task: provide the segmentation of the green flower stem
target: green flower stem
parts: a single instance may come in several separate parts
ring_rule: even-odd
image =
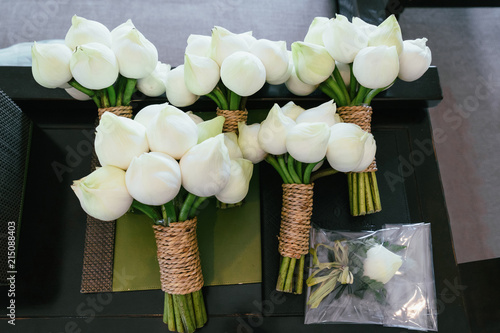
[[[268,163],[272,165],[279,174],[281,177],[284,183],[288,184],[289,183],[278,162],[275,157],[275,156],[269,154],[265,159]]]
[[[284,291],[285,283],[290,262],[291,258],[289,257],[282,257],[278,279],[277,283],[276,290],[280,291]]]
[[[127,79],[121,75],[120,74],[117,80],[116,87],[117,96],[116,99],[116,106],[122,106],[123,104],[123,96]]]
[[[189,192],[183,204],[179,214],[178,221],[184,221],[188,219],[189,213],[193,204],[197,197],[197,196]]]
[[[386,88],[380,88],[378,89],[372,89],[366,96],[363,101],[363,105],[364,104],[370,105],[373,98],[378,94],[384,90]]]
[[[311,175],[312,171],[317,164],[321,162],[321,161],[316,163],[312,163],[308,164],[304,172],[303,183],[306,184],[310,184],[311,182]]]
[[[230,103],[229,110],[239,110],[239,109],[241,98],[242,97],[232,91],[229,91],[230,99]]]
[[[369,93],[370,89],[360,85],[356,96],[352,102],[351,104],[354,105],[361,105],[363,102],[367,94]]]
[[[372,194],[371,186],[370,185],[369,174],[368,172],[364,172],[360,174],[364,179],[365,188],[366,204],[366,208],[367,214],[375,213],[374,212],[374,204]]]
[[[193,204],[189,213],[188,218],[193,218],[197,215],[197,211],[199,207],[204,201],[208,199],[208,197],[197,197]]]
[[[370,183],[372,191],[372,196],[374,200],[374,206],[375,212],[378,212],[382,210],[380,197],[377,180],[375,171],[371,171],[373,172],[370,172]]]
[[[299,262],[298,273],[298,277],[296,283],[295,293],[298,294],[302,294],[303,288],[303,279],[304,271],[305,259],[305,255],[302,255]]]
[[[344,96],[346,100],[346,104],[344,105],[349,105],[351,101],[350,98],[350,96],[344,81],[339,70],[337,66],[336,65],[333,72],[333,76],[336,82]]]
[[[359,215],[358,196],[358,184],[357,180],[356,173],[352,173],[351,175],[352,179],[352,186],[351,184],[352,192],[352,200],[351,213],[354,217]]]
[[[294,159],[291,155],[288,155],[288,171],[293,181],[293,183],[300,184],[302,183],[301,180],[296,171],[294,165],[295,160]]]
[[[157,221],[161,220],[162,217],[158,211],[156,207],[151,206],[143,204],[135,200],[132,203],[131,207],[136,210],[140,211],[152,219],[154,223],[157,223]]]
[[[136,87],[137,79],[126,78],[127,81],[126,82],[124,90],[122,104],[126,106],[129,105],[132,97],[132,95],[135,91]]]
[[[336,102],[339,100],[336,94],[326,83],[326,82],[327,81],[323,82],[319,85],[319,89],[326,95],[332,99]]]
[[[171,201],[162,206],[162,211],[164,211],[165,212],[164,217],[165,221],[169,224],[172,222],[176,222],[177,221],[177,217],[174,203],[175,202]]]
[[[277,157],[278,163],[282,170],[287,180],[288,185],[293,183],[293,180],[289,172],[284,159],[284,155],[280,155],[278,156]]]
[[[349,64],[350,70],[350,87],[349,94],[351,101],[355,98],[356,94],[357,87],[358,83],[356,78],[353,72],[353,63],[351,63]]]
[[[215,94],[221,105],[220,108],[224,110],[227,110],[229,106],[225,96],[224,95],[219,87],[217,87],[211,92]]]
[[[366,205],[365,188],[364,184],[365,178],[364,178],[362,173],[356,173],[357,178],[358,182],[358,198],[359,210],[358,214],[361,215],[365,215],[366,213]]]
[[[101,107],[101,103],[98,96],[97,95],[93,90],[88,89],[84,87],[75,80],[73,79],[69,81],[68,84],[74,88],[82,92],[92,98],[97,107],[99,108]]]
[[[296,262],[297,259],[293,258],[291,258],[290,261],[285,282],[284,291],[289,293],[293,292],[293,278]]]
[[[320,178],[324,177],[338,173],[338,171],[334,169],[330,168],[319,171],[318,171],[311,175],[310,183],[311,181],[311,183]]]
[[[196,317],[194,312],[194,308],[192,296],[192,293],[191,293],[183,295],[184,299],[184,301],[186,304],[186,308],[189,315],[194,328],[195,329],[197,328],[196,323]]]
[[[216,95],[212,92],[207,94],[206,95],[206,96],[213,100],[219,108],[219,109],[223,108],[221,106],[221,104],[219,100]]]
[[[175,321],[176,331],[180,333],[184,333],[184,325],[181,319],[184,316],[181,312],[181,306],[179,303],[178,295],[172,295],[174,308],[174,315]]]
[[[338,84],[335,80],[333,76],[330,76],[325,82],[335,93],[337,96],[337,100],[335,101],[338,105],[343,106],[348,105],[344,95],[341,89]]]
[[[165,304],[164,317],[164,321],[168,326],[168,330],[171,331],[175,331],[176,325],[175,327],[175,322],[174,305],[172,295],[165,293]]]
[[[246,106],[246,103],[248,99],[248,96],[244,96],[246,97],[241,97],[240,106],[239,105],[239,110],[245,110]]]
[[[109,100],[106,89],[103,89],[99,91],[99,93],[101,100],[101,106],[105,108],[107,108],[111,106]]]
[[[116,106],[116,92],[113,86],[111,86],[107,88],[106,89],[109,100],[110,107],[111,106]]]
[[[347,173],[348,185],[349,199],[350,209],[351,215],[355,215],[353,213],[353,185],[352,187],[353,179],[353,173]]]
[[[192,293],[192,296],[194,308],[196,327],[199,328],[203,327],[206,321],[206,312],[204,307],[203,298],[200,290],[197,291]]]
[[[303,183],[303,163],[299,161],[296,160],[296,167],[297,173],[300,178],[301,183]]]

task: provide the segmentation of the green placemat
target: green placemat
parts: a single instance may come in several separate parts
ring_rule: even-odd
[[[197,231],[202,269],[206,286],[261,282],[260,200],[259,195],[259,179],[258,170],[256,166],[250,185],[249,192],[242,206],[228,209],[216,209],[216,199],[207,200],[198,217],[198,226]],[[143,215],[135,214],[127,214],[116,221],[116,227],[113,278],[113,291],[122,291],[160,289],[160,277],[158,263],[156,259],[156,246],[151,221]]]

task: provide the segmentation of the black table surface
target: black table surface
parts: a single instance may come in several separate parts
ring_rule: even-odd
[[[85,215],[70,188],[72,180],[87,172],[91,155],[82,149],[92,132],[96,110],[92,103],[75,101],[57,91],[44,89],[34,83],[28,68],[0,68],[0,86],[34,122],[25,201],[20,233],[16,282],[16,327],[7,325],[6,311],[0,313],[1,331],[16,332],[165,332],[167,327],[162,323],[163,294],[160,290],[94,294],[81,294],[80,289],[85,231]],[[400,82],[373,102],[374,113],[372,129],[379,148],[377,154],[378,176],[383,208],[382,212],[362,217],[351,217],[348,213],[346,178],[336,175],[322,180],[315,185],[313,224],[331,229],[374,230],[387,223],[410,223],[427,222],[431,224],[434,267],[438,306],[438,332],[469,332],[446,207],[437,162],[432,143],[433,135],[427,107],[437,104],[441,98],[437,68],[432,68],[419,80],[410,84]],[[278,176],[267,165],[261,164],[262,283],[203,288],[210,321],[199,332],[342,332],[406,332],[400,328],[388,328],[377,325],[303,325],[305,299],[303,295],[282,294],[274,291],[277,274],[278,256],[276,239],[281,203],[281,184]],[[248,110],[270,108],[275,101],[282,105],[289,99],[308,108],[326,100],[320,92],[307,97],[292,96],[283,86],[266,87],[248,102]],[[163,97],[154,99],[136,95],[133,104],[136,111],[147,104],[165,102]],[[190,108],[197,111],[214,109],[209,100],[203,98]],[[69,168],[58,176],[53,167],[54,161],[66,164]],[[2,287],[0,291],[1,306],[6,306],[7,289]],[[440,139],[437,131],[433,139]]]

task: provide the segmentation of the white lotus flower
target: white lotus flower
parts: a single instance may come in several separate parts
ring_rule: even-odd
[[[36,82],[42,86],[48,88],[55,88],[60,87],[70,81],[72,77],[72,74],[70,70],[70,60],[72,56],[72,52],[65,44],[37,44],[35,41],[31,49],[32,59],[32,73]]]
[[[286,47],[286,42],[282,41],[272,41],[265,39],[258,39],[252,46],[250,52],[259,58],[262,62],[265,68],[266,76],[266,81],[272,84],[281,84],[288,80],[289,74],[287,78],[286,74],[289,72],[289,56]]]
[[[184,155],[180,161],[180,165],[182,177],[182,185],[188,192],[201,197],[208,197],[218,194],[227,184],[229,180],[231,172],[231,164],[228,151],[224,143],[224,137],[222,133],[217,136],[206,140],[201,143],[194,146]]]
[[[99,168],[87,176],[79,180],[74,181],[71,187],[78,198],[83,209],[87,214],[97,219],[105,221],[111,221],[120,217],[126,213],[130,207],[133,201],[132,196],[128,193],[125,182],[125,171],[121,169],[111,166],[104,166]]]
[[[113,85],[117,78],[119,73],[119,68],[115,55],[111,49],[104,45],[99,43],[89,43],[77,47],[70,60],[70,67],[72,75],[77,82],[88,89],[97,90],[103,89]]]
[[[306,163],[315,163],[320,161],[325,157],[330,135],[330,127],[325,123],[320,122],[310,123],[307,122],[298,124],[289,130],[286,139],[286,148],[289,154],[296,160]]]
[[[387,249],[382,245],[378,245],[371,248],[367,251],[367,256],[364,262],[363,268],[364,270],[363,274],[371,279],[378,281],[385,284],[392,278],[402,265],[402,260],[400,256],[392,252]]]
[[[261,124],[257,123],[249,125],[243,122],[238,122],[238,144],[242,152],[243,158],[250,160],[252,163],[256,164],[264,160],[267,155],[267,151],[266,153],[259,144],[258,139],[259,131],[260,133]]]
[[[129,31],[120,35],[115,39],[113,39],[112,49],[115,54],[119,64],[120,74],[128,78],[139,79],[147,77],[153,72],[157,65],[158,61],[158,53],[156,47],[148,40],[136,29],[132,29]]]
[[[353,17],[352,19],[352,23],[356,26],[367,36],[368,36],[374,31],[377,29],[377,26],[366,22],[360,18],[358,17]]]
[[[248,192],[249,187],[249,183],[251,179],[253,172],[253,163],[248,160],[240,158],[231,160],[231,166],[230,177],[228,182],[224,188],[216,194],[216,198],[223,203],[232,204],[238,203],[242,201],[246,196]]]
[[[199,116],[195,114],[191,111],[187,111],[186,114],[197,124],[202,123],[204,120]]]
[[[184,53],[203,57],[210,57],[211,49],[211,36],[207,36],[194,34],[191,34],[187,40],[187,45]]]
[[[298,78],[295,67],[293,67],[292,70],[291,74],[289,78],[285,83],[286,86],[289,91],[298,96],[306,96],[310,94],[316,90],[318,86],[317,84],[315,85],[310,85],[305,83]]]
[[[382,45],[389,46],[395,46],[399,56],[403,50],[403,41],[402,36],[401,29],[394,14],[392,14],[386,19],[368,36],[369,38],[368,46],[378,46]]]
[[[225,132],[224,135],[224,142],[228,150],[229,154],[231,160],[240,158],[244,158],[241,150],[238,144],[238,137],[236,133],[232,132]]]
[[[157,206],[162,205],[173,200],[180,190],[181,184],[181,174],[178,162],[170,156],[159,152],[149,152],[134,158],[126,172],[125,177],[126,184],[128,191],[133,198],[143,204]]]
[[[157,113],[151,119],[146,129],[147,136],[151,151],[161,152],[171,156],[178,160],[191,148],[198,143],[198,131],[197,126],[189,116],[182,111],[171,105],[167,105],[158,111],[151,111]]]
[[[305,111],[305,109],[297,105],[292,101],[288,102],[288,103],[281,107],[281,109],[284,115],[294,120],[296,120],[299,115],[303,112]]]
[[[251,35],[251,33],[239,34],[235,34],[226,29],[219,26],[215,26],[212,30],[211,45],[211,50],[210,57],[220,66],[222,66],[223,61],[230,55],[236,52],[241,51],[250,52],[249,44],[247,40],[244,36],[247,35]]]
[[[166,103],[158,104],[152,104],[147,106],[143,108],[138,112],[134,118],[135,121],[140,123],[147,128],[151,122],[158,114],[162,109],[166,108],[169,104],[168,102],[164,102]]]
[[[340,73],[344,83],[347,86],[345,87],[349,87],[350,82],[351,70],[349,64],[347,64],[339,62],[336,61],[335,64]]]
[[[208,57],[202,57],[195,55],[186,53],[184,59],[185,59],[184,66],[184,77],[186,86],[194,95],[205,95],[210,93],[216,86],[220,79],[220,70],[219,66],[215,61]]]
[[[147,96],[152,97],[156,97],[162,95],[166,90],[166,83],[168,74],[171,69],[171,65],[162,63],[159,61],[154,71],[148,76],[144,78],[137,80],[137,89],[141,92]]]
[[[216,117],[202,122],[197,124],[198,138],[198,144],[212,137],[214,137],[222,133],[223,127],[225,121],[225,117],[221,116]]]
[[[303,82],[310,85],[316,85],[326,80],[332,73],[335,67],[335,62],[328,52],[325,47],[319,45],[301,42],[294,42],[292,45],[292,51],[294,64],[297,76]]]
[[[180,65],[169,72],[167,76],[166,92],[166,96],[169,102],[173,105],[179,107],[183,107],[188,106],[194,104],[198,100],[199,96],[192,93],[187,87],[185,83],[184,65]]]
[[[355,57],[360,50],[368,46],[368,37],[355,25],[348,21],[348,20],[344,15],[337,14],[335,19],[330,20],[328,27],[324,30],[323,38],[324,44],[330,55],[337,61],[345,63],[352,63]]]
[[[269,112],[266,118],[261,124],[258,136],[258,141],[261,148],[268,153],[275,155],[280,155],[287,152],[286,143],[286,137],[290,129],[295,126],[295,121],[292,119],[284,115],[278,104],[274,104],[274,105]]]
[[[301,113],[296,119],[297,124],[306,122],[310,123],[317,122],[321,122],[325,123],[330,127],[340,122],[339,116],[336,113],[336,105],[333,100],[324,103],[316,107],[308,109]]]
[[[388,47],[383,45],[381,46],[363,48],[358,54],[354,60],[353,67],[353,71],[354,75],[360,84],[366,88],[375,89],[384,88],[392,84],[399,74],[399,58],[395,46]]]
[[[112,46],[111,34],[108,28],[101,23],[96,21],[90,20],[74,15],[72,18],[72,25],[68,31],[65,37],[65,44],[74,51],[78,45],[79,46],[85,44],[92,43],[96,42],[97,43],[103,44],[108,47]]]
[[[324,46],[323,39],[323,33],[328,26],[330,21],[329,18],[325,17],[315,17],[310,25],[307,33],[304,39],[304,42]]]
[[[404,41],[404,48],[399,57],[399,67],[400,67],[398,76],[401,80],[409,82],[414,81],[421,77],[426,72],[430,65],[432,60],[431,50],[426,46],[427,38],[420,38],[422,39],[408,40]]]
[[[118,116],[110,112],[105,112],[101,117],[99,124],[96,128],[95,143],[95,151],[101,166],[110,165],[126,170],[133,158],[140,155],[145,152],[149,151],[148,141],[146,137],[146,128],[141,124],[129,118]]]
[[[128,19],[127,21],[121,24],[115,28],[111,31],[111,41],[116,40],[124,35],[128,33],[133,29],[137,29],[136,28],[131,19]]]
[[[75,88],[71,87],[69,88],[65,88],[65,91],[72,97],[77,100],[83,101],[90,100],[91,98],[91,97]]]
[[[242,97],[252,95],[262,88],[266,80],[266,70],[259,58],[248,52],[235,52],[226,58],[222,64],[220,73],[222,81],[227,88]]]
[[[330,136],[326,156],[328,161],[332,168],[341,172],[362,171],[368,167],[373,160],[375,156],[374,142],[372,134],[364,131],[357,125],[350,123],[340,123],[330,127]]]

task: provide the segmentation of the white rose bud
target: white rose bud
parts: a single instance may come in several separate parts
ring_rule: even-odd
[[[163,94],[166,90],[166,86],[167,76],[171,68],[169,64],[158,62],[156,67],[154,71],[148,76],[137,81],[137,89],[141,92],[147,96],[152,97],[157,97]]]
[[[249,187],[249,183],[251,179],[253,171],[253,163],[248,160],[240,158],[241,159],[237,159],[231,160],[231,172],[229,180],[227,184],[220,192],[216,194],[216,198],[223,203],[232,204],[238,203],[242,201],[246,196],[248,192]]]
[[[229,180],[231,172],[231,164],[228,151],[224,143],[224,137],[222,133],[217,136],[206,140],[201,143],[194,146],[184,155],[180,161],[180,165],[182,177],[182,185],[188,192],[201,197],[207,197],[215,195],[221,191],[227,184]]]
[[[228,150],[229,154],[231,160],[240,158],[244,158],[241,150],[238,144],[238,136],[233,132],[227,132],[222,134],[224,134],[224,142]]]
[[[145,153],[133,159],[125,175],[126,186],[131,196],[136,200],[144,204],[156,206],[162,205],[173,200],[180,190],[181,184],[181,174],[178,162],[169,155],[158,152]]]
[[[372,134],[364,131],[357,125],[349,123],[340,123],[330,127],[330,136],[326,156],[328,161],[332,168],[341,172],[362,171],[372,162],[375,154],[375,150],[365,149],[367,140],[372,140],[373,138]],[[371,142],[369,142],[368,147],[371,147]]]
[[[125,171],[121,169],[111,166],[104,166],[99,168],[87,176],[79,180],[74,181],[71,187],[78,198],[83,209],[87,214],[97,219],[105,221],[112,221],[124,215],[130,207],[133,201],[132,197],[127,190],[125,180]]]
[[[353,67],[353,71],[354,75],[360,84],[366,88],[375,89],[384,88],[392,84],[399,74],[399,58],[395,47],[381,46],[375,47],[368,47],[361,50],[354,60]]]
[[[214,137],[222,133],[223,127],[225,121],[225,117],[221,116],[216,117],[211,119],[197,124],[198,136],[198,144],[212,137]]]
[[[325,47],[333,58],[337,61],[345,63],[352,63],[357,53],[362,49],[368,46],[368,37],[355,25],[349,22],[345,16],[337,14],[335,19],[330,20],[328,27],[324,30],[323,39]]]
[[[183,107],[191,105],[195,103],[199,99],[199,95],[193,94],[187,87],[185,83],[184,65],[180,65],[169,72],[167,76],[166,92],[166,96],[169,102],[173,105],[179,107]]]
[[[298,123],[302,123],[306,122],[310,123],[315,122],[321,122],[325,123],[330,127],[334,125],[340,121],[336,112],[336,105],[333,100],[329,101],[324,103],[316,107],[308,109],[303,112],[297,117],[296,122]]]
[[[262,148],[259,144],[258,139],[258,135],[260,131],[261,124],[257,123],[249,125],[243,122],[238,122],[238,130],[239,134],[238,139],[238,144],[242,152],[243,158],[250,160],[252,163],[256,164],[264,160],[267,154]]]
[[[290,129],[295,126],[295,121],[292,119],[284,115],[278,104],[275,104],[269,112],[265,120],[261,124],[258,136],[258,141],[261,148],[268,153],[275,155],[280,155],[287,152],[286,143],[286,137]]]
[[[296,160],[306,163],[315,163],[320,161],[325,157],[330,135],[330,127],[325,123],[317,122],[315,123],[302,123],[298,124],[289,130],[286,139],[286,148],[290,155]]]
[[[282,111],[284,115],[294,120],[296,120],[299,115],[303,112],[305,111],[305,109],[297,105],[292,101],[290,101],[282,107],[281,108]]]
[[[235,52],[226,58],[222,64],[221,69],[221,80],[227,88],[242,97],[252,95],[258,91],[264,86],[266,79],[266,70],[259,58],[248,52]]]
[[[148,142],[146,136],[146,128],[141,124],[129,118],[118,116],[109,112],[105,112],[101,117],[99,124],[96,128],[95,145],[95,151],[101,165],[111,165],[126,170],[133,158],[149,150]]]
[[[388,250],[382,245],[378,245],[371,248],[367,251],[367,256],[364,262],[363,268],[364,270],[363,274],[371,279],[378,281],[385,284],[392,278],[402,265],[402,261],[401,256],[397,255],[392,252]]]
[[[212,30],[211,45],[211,50],[210,57],[220,66],[227,57],[232,54],[239,51],[243,51],[247,52],[250,50],[249,45],[245,37],[244,38],[245,34],[235,34],[226,29],[219,26],[215,26]]]
[[[404,41],[404,48],[399,58],[399,65],[400,67],[398,76],[401,80],[409,82],[414,81],[421,77],[426,72],[430,65],[432,60],[431,50],[426,46],[427,38],[422,38],[420,39]]]
[[[74,15],[72,18],[72,25],[68,31],[65,37],[65,44],[73,50],[80,45],[96,42],[97,43],[103,44],[108,47],[111,47],[112,43],[111,34],[108,28],[99,22],[87,19]]]
[[[286,47],[286,42],[282,41],[272,41],[265,39],[261,39],[252,44],[251,53],[258,57],[262,62],[265,68],[266,74],[266,81],[271,84],[281,84],[288,80],[290,74],[286,75],[289,71],[289,56]]]
[[[335,62],[328,52],[325,47],[319,45],[301,42],[294,42],[292,45],[292,51],[294,64],[297,76],[303,82],[310,85],[316,85],[326,80],[332,73],[335,67]]]
[[[184,53],[195,55],[202,57],[210,57],[211,47],[211,36],[208,36],[192,34],[187,38],[187,45]]]
[[[113,39],[112,49],[114,52],[118,61],[119,65],[120,74],[128,78],[139,79],[147,77],[153,72],[157,65],[158,61],[158,53],[156,47],[148,40],[136,29],[131,29],[131,30],[121,35],[115,39]]]
[[[88,89],[97,90],[103,89],[113,85],[118,77],[119,71],[118,63],[116,59],[115,55],[111,49],[104,45],[99,43],[89,43],[77,47],[70,60],[70,67],[72,75],[77,82]]]
[[[304,39],[304,42],[324,46],[323,39],[323,33],[328,26],[330,21],[329,18],[325,17],[315,17],[310,25],[307,33]]]
[[[368,46],[378,46],[382,45],[389,46],[395,46],[399,56],[403,50],[403,42],[401,30],[394,13],[385,20],[368,36],[369,38]]]
[[[197,126],[189,116],[182,111],[170,105],[167,105],[158,111],[153,111],[157,114],[152,117],[146,129],[148,139],[151,151],[157,151],[169,155],[178,160],[191,148],[198,143],[198,133]]]
[[[72,77],[72,74],[70,70],[70,60],[72,56],[72,52],[65,44],[37,44],[35,41],[31,49],[32,59],[32,73],[36,82],[42,86],[48,88],[55,88],[60,87],[70,81]]]
[[[213,59],[206,57],[202,57],[195,55],[186,53],[184,59],[185,59],[184,68],[184,77],[186,86],[194,95],[205,95],[210,93],[216,86],[220,79],[220,69],[218,64]]]

